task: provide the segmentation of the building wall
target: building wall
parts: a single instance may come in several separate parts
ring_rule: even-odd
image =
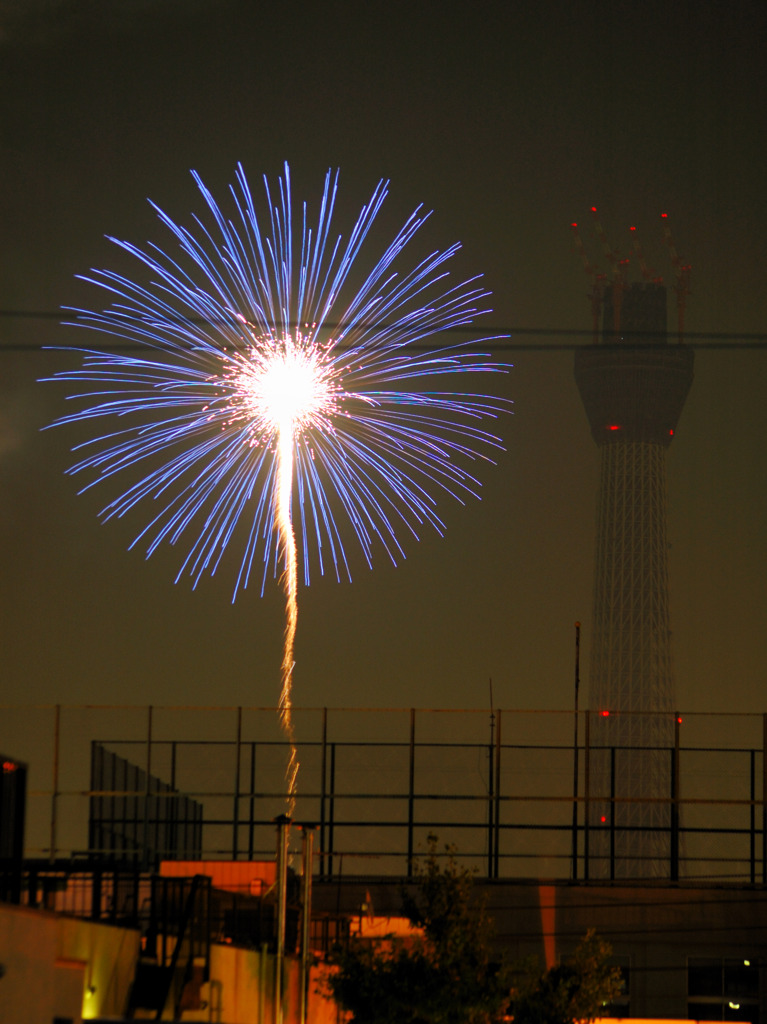
[[[197,1009],[186,1009],[183,1014],[183,1021],[220,1021],[229,1024],[271,1024],[276,1020],[274,995],[275,987],[274,971],[275,961],[274,955],[223,945],[214,945],[211,950],[210,981],[200,986],[199,998],[202,1005]],[[283,984],[283,1024],[297,1024],[300,1020],[300,961],[289,957],[285,962],[286,974]],[[307,1024],[336,1024],[337,1016],[335,1004],[323,998],[317,991],[322,973],[313,968],[309,979]]]
[[[0,963],[5,971],[0,978],[0,1022],[11,1024],[51,1024],[56,1016],[75,1023],[94,1018],[120,1017],[125,1011],[140,949],[139,932],[44,911],[0,903]],[[271,1024],[275,1019],[274,982],[274,955],[223,945],[211,946],[210,981],[199,986],[197,1009],[184,1009],[184,1021],[219,1021],[228,1024]],[[300,1020],[300,963],[294,959],[285,959],[283,1018],[285,1024],[297,1024]],[[314,969],[309,980],[308,1024],[336,1024],[336,1007],[317,993],[320,976]]]
[[[536,955],[542,965],[551,964],[571,951],[590,928],[611,943],[617,962],[629,969],[629,1002],[625,1017],[688,1019],[696,1017],[688,1009],[688,965],[691,958],[706,958],[712,961],[748,961],[760,975],[758,1016],[720,1015],[718,1019],[767,1021],[767,889],[760,886],[720,885],[614,885],[541,881],[476,881],[476,898],[485,900],[486,910],[494,925],[494,941],[513,961]],[[401,904],[399,882],[375,883],[371,880],[366,883],[314,882],[313,905],[316,913],[363,915],[362,905],[372,903],[378,914],[394,913]]]
[[[95,1016],[119,1016],[124,1010],[139,948],[138,932],[23,907],[0,904],[0,962],[5,970],[0,982],[0,1020],[22,1024],[45,1024],[59,1017],[77,1022]]]
[[[487,888],[488,912],[495,921],[499,941],[515,956],[542,948],[547,934],[553,933],[556,956],[570,952],[581,937],[591,928],[611,943],[616,959],[630,969],[630,1010],[625,1016],[653,1018],[687,1018],[696,1015],[688,1013],[688,964],[691,957],[703,957],[722,960],[739,958],[751,960],[763,976],[767,953],[767,891],[743,886],[709,886],[596,885],[559,883],[546,885],[506,884]],[[765,987],[762,976],[761,997],[764,1003]],[[767,1019],[762,1005],[759,1019]]]

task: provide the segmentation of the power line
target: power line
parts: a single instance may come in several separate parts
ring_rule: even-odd
[[[440,335],[459,334],[476,336],[479,344],[485,343],[495,351],[526,351],[537,352],[572,351],[583,346],[584,340],[593,341],[594,329],[580,328],[503,326],[473,325],[458,325],[442,331]],[[729,332],[696,331],[685,332],[684,341],[697,349],[724,350],[758,350],[767,348],[767,332]],[[60,311],[0,310],[0,319],[52,321],[62,324],[72,324],[71,314]],[[641,348],[666,348],[677,343],[664,334],[658,336],[657,345],[647,341],[653,333],[624,331],[618,343],[601,342],[600,347],[606,349],[615,348],[624,349],[633,337],[641,338]],[[0,352],[39,352],[53,347],[0,340]],[[113,342],[96,345],[102,351],[141,351],[149,347],[138,342]],[[436,350],[443,347],[439,342],[408,344],[410,350]],[[581,339],[580,341],[517,341],[516,338],[556,339],[560,338]],[[186,323],[205,323],[215,327],[215,321],[204,321],[191,318]],[[340,323],[326,323],[326,327],[331,331],[339,327]],[[60,345],[63,351],[74,346]],[[380,324],[382,329],[392,325]]]

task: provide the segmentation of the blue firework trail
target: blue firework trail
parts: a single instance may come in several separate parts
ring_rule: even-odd
[[[435,495],[476,496],[480,484],[468,467],[502,446],[481,424],[509,407],[503,400],[449,388],[458,377],[507,369],[477,347],[494,338],[459,343],[442,337],[482,316],[489,295],[477,278],[452,283],[447,265],[460,247],[457,243],[403,268],[402,253],[429,216],[417,208],[356,288],[348,278],[361,265],[364,243],[386,197],[389,183],[379,182],[346,239],[331,233],[339,174],[327,173],[316,220],[311,223],[306,207],[294,218],[288,165],[274,192],[265,177],[266,218],[261,219],[241,165],[229,193],[229,213],[223,211],[197,174],[192,172],[208,212],[185,228],[152,204],[176,244],[174,253],[110,239],[142,265],[143,284],[106,269],[82,277],[108,294],[110,304],[101,312],[73,309],[76,324],[120,340],[106,348],[80,348],[82,365],[49,378],[78,386],[70,397],[78,407],[52,425],[93,421],[108,424],[76,449],[78,460],[68,472],[89,478],[83,490],[112,483],[119,494],[102,509],[103,520],[126,516],[137,504],[152,511],[134,542],[151,555],[161,544],[187,541],[177,580],[188,573],[194,583],[217,570],[230,542],[240,544],[234,596],[258,572],[262,594],[267,577],[282,571],[288,611],[281,705],[290,737],[290,688],[299,553],[306,584],[312,567],[351,579],[345,546],[353,534],[369,565],[379,545],[395,563],[405,555],[399,537],[429,525],[443,532]]]

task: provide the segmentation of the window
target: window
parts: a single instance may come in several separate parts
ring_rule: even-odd
[[[721,958],[689,957],[688,962],[688,1018],[698,1020],[743,1021],[759,1024],[759,970],[756,962],[743,958]]]

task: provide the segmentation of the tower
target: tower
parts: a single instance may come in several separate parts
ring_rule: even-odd
[[[627,281],[628,263],[606,249],[613,266],[612,284],[593,274],[594,343],[575,350],[575,377],[601,461],[598,495],[590,689],[590,736],[587,868],[590,877],[647,878],[668,875],[671,851],[671,806],[675,700],[673,682],[668,595],[666,456],[693,379],[693,352],[682,343],[667,343],[667,289],[659,279],[651,279],[640,255],[644,280],[632,284]],[[675,259],[681,326],[689,268],[683,267],[684,279]],[[601,334],[598,325],[597,305],[603,306]]]

